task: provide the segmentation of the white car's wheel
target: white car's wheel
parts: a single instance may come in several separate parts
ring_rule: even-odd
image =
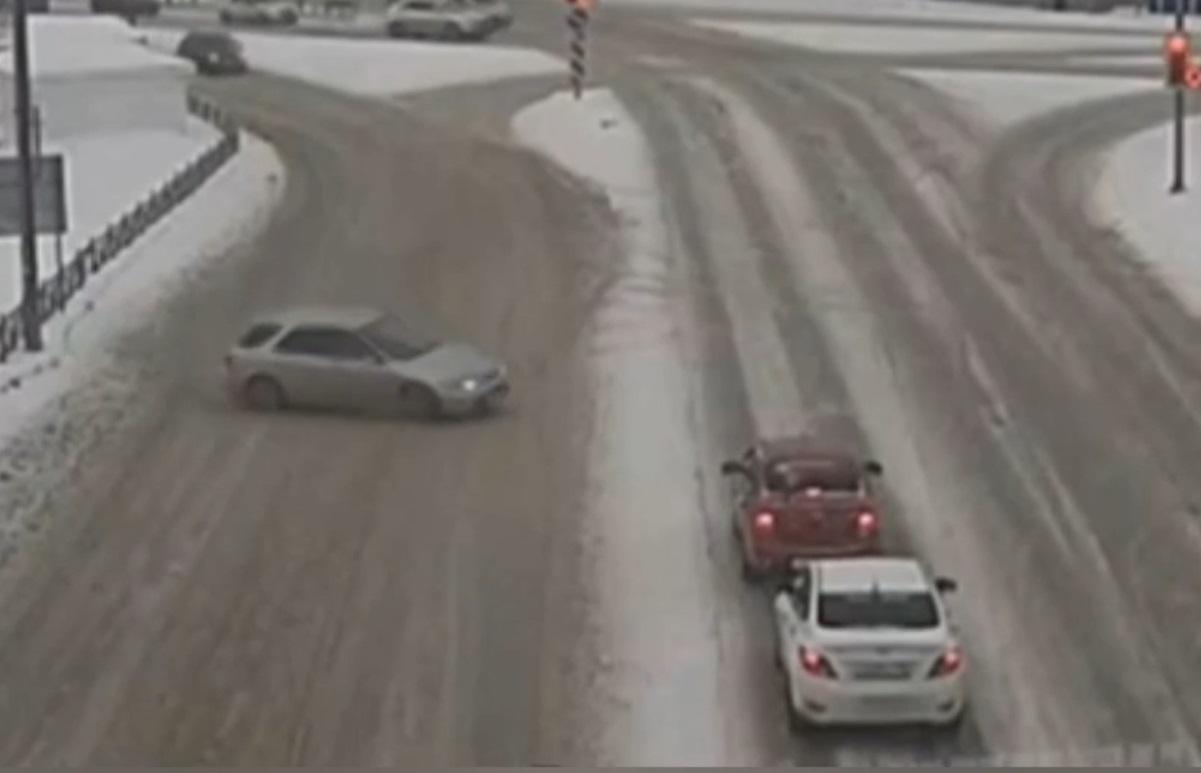
[[[282,387],[274,378],[259,375],[252,377],[247,383],[244,389],[244,394],[247,405],[254,410],[263,411],[276,411],[284,409],[287,403],[286,396]]]
[[[402,412],[408,417],[430,420],[440,417],[441,413],[441,404],[436,394],[428,387],[422,384],[414,383],[404,384],[400,391],[399,399]]]

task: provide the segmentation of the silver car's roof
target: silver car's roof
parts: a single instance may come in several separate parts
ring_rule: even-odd
[[[368,307],[311,306],[281,309],[261,316],[257,321],[261,323],[269,322],[291,327],[298,325],[326,325],[348,329],[358,329],[384,316],[385,312]]]

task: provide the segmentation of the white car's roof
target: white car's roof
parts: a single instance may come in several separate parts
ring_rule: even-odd
[[[906,558],[855,558],[851,559],[837,559],[815,562],[815,574],[819,589],[830,592],[866,592],[876,588],[882,591],[917,592],[930,590],[930,584],[922,568],[915,560]]]
[[[309,306],[281,309],[261,317],[259,322],[271,322],[290,327],[298,325],[326,325],[348,329],[356,329],[364,326],[385,315],[382,311],[368,307]]]

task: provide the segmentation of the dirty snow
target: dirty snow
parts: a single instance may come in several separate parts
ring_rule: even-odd
[[[1136,51],[1156,51],[1161,42],[1157,36],[1073,35],[1062,32],[1047,32],[919,27],[888,25],[733,21],[717,19],[696,19],[691,22],[700,27],[770,42],[830,52],[880,55],[949,54],[995,51],[1064,51],[1073,48],[1087,49],[1106,47]]]
[[[1166,124],[1138,133],[1116,145],[1105,160],[1100,180],[1095,189],[1092,215],[1101,223],[1114,227],[1142,253],[1142,258],[1192,313],[1201,316],[1201,219],[1196,216],[1201,206],[1201,118],[1191,118],[1187,125],[1186,181],[1190,187],[1185,194],[1169,195],[1168,189],[1171,178],[1171,126]]]
[[[997,24],[1037,24],[1049,26],[1070,26],[1096,28],[1157,29],[1163,25],[1163,17],[1137,13],[1127,7],[1107,13],[1052,13],[1032,8],[993,5],[961,0],[607,0],[605,5],[632,5],[687,10],[733,12],[795,14],[827,14],[862,19],[896,20],[901,19],[990,23]]]
[[[45,329],[46,351],[36,354],[18,353],[0,367],[0,448],[40,412],[75,387],[89,380],[106,358],[106,352],[120,335],[145,324],[160,303],[178,289],[203,262],[219,255],[260,227],[282,193],[283,167],[273,148],[248,134],[243,134],[242,150],[220,170],[200,190],[91,279],[88,284],[69,304],[65,313],[54,317]]]
[[[533,49],[490,45],[450,45],[426,42],[386,40],[357,40],[244,32],[235,35],[243,44],[250,68],[307,81],[312,84],[349,93],[368,96],[398,95],[453,86],[496,81],[510,78],[564,73],[566,65],[561,59]],[[174,51],[182,33],[170,30],[148,30],[139,35],[150,47],[162,51]]]
[[[647,142],[621,104],[606,90],[592,90],[579,102],[562,92],[522,110],[513,118],[512,129],[519,141],[600,188],[623,223],[624,262],[594,322],[594,385],[597,410],[591,456],[590,509],[600,553],[597,580],[605,640],[612,669],[608,686],[619,705],[604,728],[607,765],[708,764],[723,760],[721,708],[716,676],[719,672],[713,605],[706,595],[706,573],[713,571],[706,554],[696,469],[697,443],[688,422],[688,382],[668,295],[671,284],[668,238]]]
[[[189,118],[186,132],[154,131],[150,130],[80,136],[57,143],[46,143],[45,152],[64,154],[69,230],[62,240],[62,259],[67,262],[77,249],[102,232],[108,225],[134,206],[220,138],[217,130],[200,120]],[[11,237],[0,239],[0,311],[8,311],[19,303],[21,282],[19,239]],[[42,278],[53,276],[57,270],[56,239],[50,235],[39,238],[39,270]],[[11,153],[13,149],[0,144],[0,153]]]
[[[921,69],[901,69],[901,74],[920,80],[952,97],[967,109],[998,128],[1004,128],[1047,112],[1092,100],[1163,89],[1162,82],[1153,78],[1120,78],[1101,76],[1017,73],[1007,73],[991,71],[952,71]]]

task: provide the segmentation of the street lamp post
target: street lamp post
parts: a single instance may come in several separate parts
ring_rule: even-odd
[[[18,174],[21,222],[21,251],[23,272],[22,327],[26,349],[30,351],[39,351],[43,348],[38,292],[39,278],[38,274],[35,208],[33,190],[33,161],[32,157],[28,29],[26,0],[13,0],[13,50],[18,151]]]

